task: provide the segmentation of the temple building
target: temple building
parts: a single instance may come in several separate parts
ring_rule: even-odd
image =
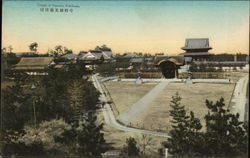
[[[28,74],[29,75],[46,75],[46,69],[50,67],[51,66],[55,66],[54,58],[52,57],[22,57],[21,60],[17,64],[13,66],[12,70],[16,72],[24,72]]]
[[[156,57],[155,55],[154,64],[155,66],[160,67],[161,70],[164,77],[167,78],[178,78],[178,69],[185,64],[184,61],[184,57],[182,56],[171,56],[161,55],[157,55]]]
[[[180,49],[182,49],[186,51],[186,52],[179,54],[187,58],[192,58],[192,61],[206,61],[210,56],[214,55],[214,54],[207,52],[211,49],[212,49],[209,45],[209,39],[207,38],[189,38],[191,39],[186,39],[185,46]]]

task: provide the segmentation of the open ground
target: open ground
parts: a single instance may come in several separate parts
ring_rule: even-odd
[[[109,92],[112,98],[112,99],[116,106],[120,114],[126,111],[127,109],[141,98],[154,87],[159,83],[150,83],[140,84],[136,84],[133,82],[114,82],[110,81],[110,82],[103,83]]]
[[[215,101],[223,97],[225,100],[226,105],[228,105],[234,88],[234,84],[222,84],[200,83],[193,84],[175,83],[170,83],[141,113],[137,115],[135,119],[131,122],[130,126],[145,129],[157,131],[162,131],[166,132],[169,130],[170,126],[169,110],[171,109],[170,104],[171,98],[177,91],[182,98],[181,103],[186,106],[187,111],[193,111],[198,118],[201,119],[203,126],[204,124],[204,117],[207,112],[207,109],[205,103],[206,99],[213,101]],[[109,82],[105,84],[110,93],[117,108],[122,113],[143,96],[156,83],[146,83],[139,85],[132,82]]]

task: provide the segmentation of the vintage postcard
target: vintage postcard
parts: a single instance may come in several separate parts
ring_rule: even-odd
[[[181,1],[159,0],[35,0],[2,0],[2,6],[1,86],[0,131],[0,158],[7,157],[38,157],[83,158],[87,157],[126,158],[130,157],[151,158],[225,158],[229,157],[238,158],[248,158],[249,92],[249,0],[208,0]]]

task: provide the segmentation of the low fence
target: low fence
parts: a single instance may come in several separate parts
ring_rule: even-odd
[[[115,103],[114,102],[112,97],[111,96],[111,95],[108,90],[106,86],[104,85],[106,84],[101,84],[104,91],[105,95],[109,100],[109,104],[111,105],[111,108],[114,113],[115,116],[118,116],[120,113]]]
[[[211,78],[216,79],[225,79],[229,78],[229,75],[231,75],[227,72],[193,72],[192,74],[192,78],[197,79],[207,79]],[[164,78],[164,77],[161,72],[144,72],[140,73],[141,78]],[[121,72],[120,74],[119,72],[119,77],[122,78],[136,78],[138,77],[138,73],[134,72]],[[186,79],[188,77],[188,73],[179,73],[178,76],[179,79]]]
[[[163,76],[161,72],[144,72],[140,73],[141,78],[163,78]],[[122,78],[136,78],[138,77],[138,73],[134,72],[121,72],[120,74],[119,72],[119,77]]]
[[[224,79],[228,78],[230,74],[226,72],[193,72],[192,74],[192,78],[197,79],[207,79],[211,78],[216,79]],[[188,77],[188,73],[179,73],[179,74],[178,78],[183,79],[187,78]]]

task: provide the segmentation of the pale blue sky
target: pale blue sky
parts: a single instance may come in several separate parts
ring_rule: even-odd
[[[13,45],[14,51],[27,51],[30,43],[36,41],[39,45],[39,52],[44,53],[48,49],[60,44],[72,49],[76,54],[81,50],[93,49],[96,45],[105,44],[109,46],[116,52],[124,52],[128,51],[147,52],[151,53],[162,52],[173,54],[182,52],[181,48],[184,44],[185,38],[198,37],[204,38],[206,37],[210,39],[210,45],[214,48],[211,52],[219,53],[240,51],[244,53],[248,53],[249,33],[249,2],[245,1],[178,1],[180,2],[168,1],[88,1],[5,1],[3,4],[3,46]],[[39,4],[74,5],[81,6],[74,9],[73,13],[50,13],[40,12],[40,8]]]

